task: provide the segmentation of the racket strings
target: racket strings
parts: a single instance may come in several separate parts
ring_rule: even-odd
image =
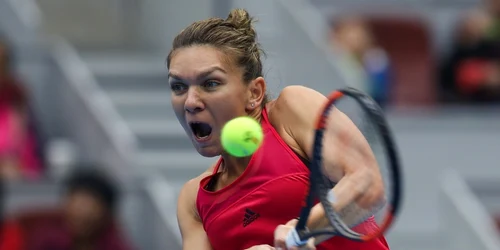
[[[400,166],[396,147],[390,130],[381,110],[370,97],[356,90],[348,88],[331,94],[327,103],[317,122],[310,173],[310,192],[307,199],[308,205],[303,208],[296,228],[302,241],[310,237],[316,237],[322,241],[328,237],[341,235],[355,241],[368,241],[378,237],[392,224],[393,220],[399,209],[401,190],[401,179]],[[329,164],[339,161],[346,165],[363,164],[370,164],[374,157],[379,167],[379,173],[375,173],[376,177],[382,179],[384,191],[383,199],[373,203],[372,197],[378,197],[378,193],[369,196],[369,192],[379,192],[371,188],[373,172],[368,173],[372,176],[367,176],[362,172],[357,172],[361,178],[342,179],[346,184],[342,188],[351,188],[351,196],[346,189],[348,195],[337,199],[332,193],[332,187],[346,175],[338,170],[341,168],[324,168]],[[311,200],[313,196],[320,199],[331,227],[310,231],[304,227],[311,208]],[[342,131],[341,116],[330,114],[339,111],[349,119],[345,121],[354,123],[358,130]],[[374,154],[360,151],[352,147],[363,146],[358,143],[368,144]],[[334,207],[342,206],[339,211],[335,211]]]
[[[353,232],[364,235],[374,233],[388,216],[387,207],[387,201],[391,199],[391,192],[392,188],[387,167],[388,162],[382,137],[378,128],[371,117],[355,99],[343,97],[335,103],[335,108],[347,116],[354,124],[363,135],[370,147],[377,162],[384,185],[384,199],[367,208],[360,206],[356,200],[353,201],[339,211],[336,211],[336,218],[329,218],[331,223],[337,220],[352,231],[346,231],[341,233],[351,235]],[[347,162],[355,164],[364,161],[366,156],[358,154],[359,152],[348,150],[344,152],[350,152],[340,156]],[[357,138],[350,138],[344,135],[340,135],[338,140],[341,140],[340,147],[336,150],[341,150],[344,148],[351,147],[359,143]],[[333,130],[338,126],[337,122],[327,119],[326,130]],[[342,228],[342,225],[338,225],[333,228]],[[329,180],[328,175],[326,177],[325,183]],[[324,138],[324,145],[328,139]],[[323,155],[329,153],[324,151]]]

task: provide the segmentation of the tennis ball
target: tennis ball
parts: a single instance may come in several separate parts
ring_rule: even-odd
[[[252,118],[245,116],[241,116],[243,117],[238,117],[231,120],[225,124],[221,132],[221,142],[222,146],[226,152],[233,156],[238,157],[244,157],[252,155],[259,147],[261,145],[263,138],[263,133],[261,125],[257,121]]]

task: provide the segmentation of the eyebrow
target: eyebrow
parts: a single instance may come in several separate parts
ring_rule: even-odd
[[[217,66],[214,66],[207,69],[199,74],[198,73],[197,80],[205,78],[209,75],[213,73],[213,72],[220,71],[224,73],[228,73],[222,68]],[[183,78],[173,73],[169,72],[168,75],[169,77],[177,80],[181,80]]]

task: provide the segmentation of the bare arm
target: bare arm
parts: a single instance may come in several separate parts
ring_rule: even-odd
[[[333,109],[328,121],[329,127],[325,132],[324,152],[328,152],[323,155],[324,168],[332,180],[338,182],[333,191],[336,197],[336,201],[333,205],[337,211],[341,211],[354,201],[361,207],[369,207],[380,201],[383,197],[383,183],[374,155],[362,134],[347,116],[337,109]],[[298,152],[308,159],[312,158],[312,149],[314,141],[314,134],[315,122],[320,111],[327,99],[321,94],[309,88],[298,86],[291,86],[284,89],[276,102],[275,108],[281,111],[276,112],[278,125],[281,130],[280,134],[288,136],[287,143]],[[329,225],[324,213],[323,207],[319,204],[312,209],[308,225],[309,229],[316,229],[323,228]]]
[[[212,250],[212,248],[197,212],[195,204],[196,194],[198,187],[198,179],[196,178],[186,183],[182,189],[179,196],[177,210],[177,216],[182,238],[183,250],[199,249],[200,250]]]

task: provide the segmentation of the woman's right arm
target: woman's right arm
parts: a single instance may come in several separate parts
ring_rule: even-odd
[[[201,250],[213,250],[211,246],[196,209],[195,203],[199,180],[195,178],[186,183],[179,194],[177,210],[177,216],[182,238],[183,250],[190,250],[194,249]]]

